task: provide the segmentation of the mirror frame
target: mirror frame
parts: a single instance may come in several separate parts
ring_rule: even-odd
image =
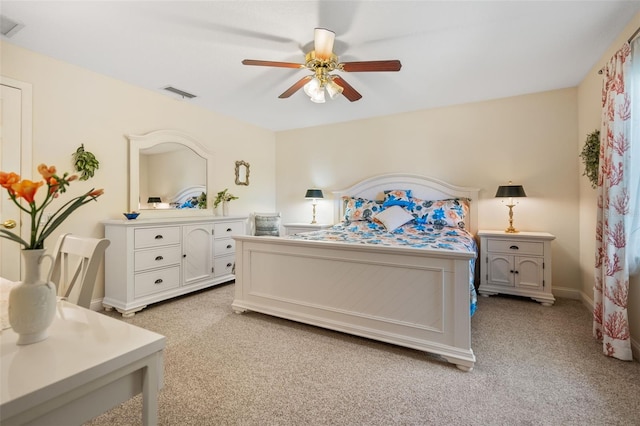
[[[241,160],[235,162],[235,185],[243,185],[248,186],[249,184],[250,167],[249,163]],[[241,167],[244,167],[244,173],[241,173]],[[241,174],[244,174],[244,180],[241,180]]]
[[[138,211],[139,201],[140,151],[164,143],[177,143],[189,148],[206,160],[206,179],[207,195],[211,192],[214,187],[213,182],[214,158],[213,154],[200,144],[196,139],[185,133],[174,130],[158,130],[142,135],[127,135],[129,142],[129,211]],[[183,216],[192,216],[213,215],[213,210],[212,206],[214,197],[208,196],[206,209],[164,209],[144,210],[145,216],[166,216],[169,214]]]

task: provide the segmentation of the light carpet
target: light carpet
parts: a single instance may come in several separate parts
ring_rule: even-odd
[[[591,314],[578,300],[560,299],[550,308],[527,299],[499,296],[479,298],[478,311],[472,318],[472,347],[478,360],[473,371],[467,373],[433,355],[255,313],[234,314],[230,308],[235,285],[228,284],[151,306],[125,321],[167,336],[164,387],[159,394],[159,425],[640,425],[640,363],[620,361],[603,356],[600,344],[591,337]],[[141,425],[141,400],[138,396],[86,424],[93,426]]]

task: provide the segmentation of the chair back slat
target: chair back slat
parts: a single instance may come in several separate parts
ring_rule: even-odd
[[[54,264],[51,275],[51,279],[57,286],[58,295],[64,297],[71,302],[89,309],[96,281],[98,269],[106,249],[111,242],[107,239],[101,239],[81,237],[70,234],[64,234],[59,237],[54,252]],[[76,266],[71,268],[70,264]]]

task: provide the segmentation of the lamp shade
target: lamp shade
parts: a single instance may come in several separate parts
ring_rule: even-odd
[[[160,203],[162,202],[160,197],[149,197],[147,201],[147,203]]]
[[[318,189],[309,189],[306,191],[305,198],[312,199],[317,199],[324,198],[322,190]]]
[[[499,186],[496,193],[495,197],[526,197],[525,191],[522,185],[505,185],[503,186]]]

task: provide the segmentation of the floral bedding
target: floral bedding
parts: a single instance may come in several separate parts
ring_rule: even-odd
[[[373,220],[369,221],[361,221],[345,222],[335,225],[330,229],[292,235],[287,238],[304,240],[327,241],[357,244],[366,244],[386,246],[395,246],[422,249],[432,249],[458,251],[477,254],[477,247],[474,237],[467,231],[458,227],[444,226],[434,226],[413,220],[399,227],[392,232],[388,232],[384,225]],[[477,297],[474,285],[475,257],[470,263],[470,312],[473,316],[477,306]]]

